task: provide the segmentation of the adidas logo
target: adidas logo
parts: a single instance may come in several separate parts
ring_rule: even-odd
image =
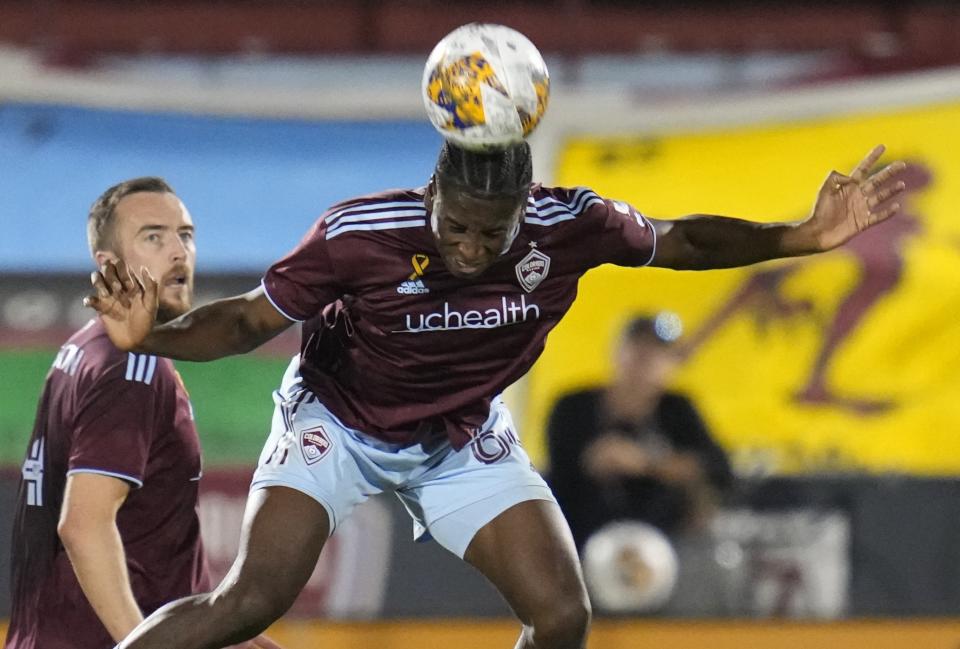
[[[426,287],[421,279],[417,279],[415,280],[408,280],[404,281],[397,287],[397,291],[399,294],[410,295],[427,294],[431,291]]]

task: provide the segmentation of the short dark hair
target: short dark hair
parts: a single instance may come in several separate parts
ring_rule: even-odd
[[[480,198],[509,198],[527,194],[532,181],[532,157],[529,144],[524,141],[495,151],[485,152],[467,150],[445,141],[435,168],[435,176],[446,186],[452,186],[473,196]]]
[[[163,179],[159,177],[148,176],[130,179],[117,184],[106,190],[92,205],[89,212],[87,222],[87,235],[91,253],[95,255],[98,250],[112,250],[115,243],[113,239],[115,210],[120,201],[131,194],[143,192],[176,194],[171,186]]]

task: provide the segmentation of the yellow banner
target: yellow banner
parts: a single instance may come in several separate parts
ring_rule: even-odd
[[[831,253],[731,270],[698,272],[603,267],[586,274],[573,310],[551,335],[545,353],[531,373],[525,419],[526,442],[537,462],[544,462],[543,431],[550,405],[566,390],[607,379],[612,342],[619,327],[632,313],[669,309],[681,314],[691,351],[676,384],[692,396],[740,470],[785,473],[844,470],[942,475],[960,473],[960,190],[960,103],[885,113],[665,137],[575,138],[566,143],[558,165],[557,185],[588,185],[603,195],[628,201],[653,218],[671,218],[692,213],[722,214],[762,221],[793,220],[807,215],[824,176],[834,167],[846,174],[877,142],[888,145],[886,160],[903,159],[913,163],[908,180],[913,190],[904,213]]]

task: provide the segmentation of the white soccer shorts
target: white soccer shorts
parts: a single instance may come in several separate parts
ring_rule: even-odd
[[[489,418],[469,445],[456,452],[446,439],[406,447],[388,443],[345,426],[305,387],[299,375],[299,357],[294,357],[274,398],[276,404],[271,433],[265,445],[250,489],[283,486],[301,491],[323,504],[330,518],[332,532],[343,522],[357,505],[382,492],[395,492],[414,520],[414,537],[419,540],[433,539],[461,558],[477,531],[501,513],[516,504],[530,500],[556,501],[542,477],[535,471],[519,440],[509,411],[499,398],[494,401]]]

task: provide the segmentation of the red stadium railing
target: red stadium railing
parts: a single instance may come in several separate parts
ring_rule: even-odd
[[[150,52],[216,54],[242,52],[311,53],[421,53],[429,50],[439,37],[457,25],[474,20],[508,23],[530,35],[544,51],[575,56],[587,52],[640,52],[652,50],[725,52],[832,50],[882,67],[942,64],[960,61],[960,10],[953,4],[919,2],[881,3],[851,3],[799,6],[795,3],[667,3],[657,8],[584,0],[552,0],[512,2],[458,3],[424,0],[417,2],[390,2],[335,0],[320,2],[281,0],[273,2],[171,1],[121,2],[106,0],[6,0],[0,3],[0,42],[41,47],[53,62],[81,63],[89,56],[107,52],[135,53]]]

